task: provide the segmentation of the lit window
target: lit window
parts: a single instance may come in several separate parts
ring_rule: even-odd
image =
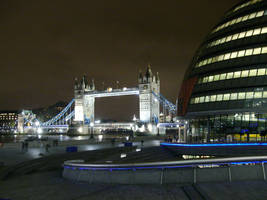
[[[212,102],[215,102],[216,100],[216,95],[212,95],[210,98],[211,103]]]
[[[267,52],[267,47],[263,47],[262,50],[262,54],[266,54]]]
[[[242,78],[247,77],[249,76],[249,70],[245,70],[243,71],[242,72],[241,77],[244,77]]]
[[[246,99],[253,99],[254,97],[254,92],[246,92]]]
[[[205,97],[200,97],[199,102],[200,103],[204,103]]]
[[[206,96],[205,99],[205,103],[211,102],[210,101],[210,96]]]
[[[244,21],[248,20],[249,15],[244,16],[242,17],[242,21]]]
[[[261,32],[261,28],[257,28],[259,29],[255,29],[253,33],[253,35],[259,35]]]
[[[228,60],[229,59],[231,54],[229,53],[227,54],[225,54],[224,59],[224,60]]]
[[[241,39],[239,38],[244,38],[246,34],[246,32],[243,32],[239,34],[238,38]]]
[[[241,74],[241,71],[236,72],[234,74],[234,78],[240,78]]]
[[[247,49],[245,53],[245,56],[249,56],[252,55],[253,51],[253,49]]]
[[[232,40],[234,40],[238,39],[238,34],[234,34],[232,38]]]
[[[208,77],[204,77],[203,82],[203,83],[207,83],[208,81]]]
[[[252,19],[256,17],[257,13],[253,13],[249,15],[249,19]]]
[[[226,39],[226,43],[227,42],[231,41],[232,36],[228,36]]]
[[[266,69],[262,68],[264,69],[258,69],[258,76],[262,76],[265,75],[266,71]]]
[[[250,70],[249,76],[251,77],[256,76],[257,76],[257,69],[252,69],[254,70]]]
[[[220,75],[220,80],[225,80],[226,78],[226,73]]]
[[[230,98],[230,94],[224,94],[223,97],[223,101],[228,101]]]
[[[232,93],[231,96],[231,98],[229,99],[233,100],[237,100],[238,93]]]
[[[267,98],[267,91],[264,91],[263,94],[263,98]]]
[[[231,55],[231,59],[236,58],[238,53],[239,52],[233,52]]]
[[[260,17],[264,15],[264,11],[259,11],[261,12],[257,12],[256,17]]]
[[[227,73],[227,79],[232,79],[233,77],[233,72],[229,72],[231,73]]]
[[[209,76],[209,80],[207,81],[212,82],[214,78],[214,77],[215,76]]]
[[[221,94],[217,95],[217,97],[216,101],[222,101],[223,100],[223,96],[224,95]]]
[[[221,39],[221,43],[225,43],[226,39],[226,37],[225,37]]]
[[[253,52],[253,55],[256,55],[261,53],[261,48],[255,48]]]
[[[245,50],[240,51],[238,53],[238,57],[243,57],[245,54]]]
[[[262,28],[261,33],[262,34],[263,34],[267,33],[267,27],[263,27],[265,28]]]
[[[224,55],[220,55],[218,58],[218,61],[223,61],[224,59]]]
[[[215,75],[214,77],[214,81],[218,81],[220,79],[220,75]]]
[[[240,100],[245,99],[246,95],[246,93],[245,92],[242,92],[238,93],[238,99]]]
[[[195,99],[195,103],[198,104],[200,99],[201,98],[197,97]]]
[[[248,31],[246,33],[246,37],[248,37],[252,36],[253,32],[253,30]]]
[[[262,92],[255,92],[254,94],[254,98],[258,99],[263,97],[261,96],[263,95]]]

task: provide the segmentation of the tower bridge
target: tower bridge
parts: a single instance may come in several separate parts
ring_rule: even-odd
[[[83,127],[84,132],[88,131],[90,127],[94,126],[95,120],[95,99],[98,98],[120,96],[137,95],[139,98],[139,117],[138,122],[144,125],[150,125],[146,126],[150,132],[154,132],[152,127],[159,127],[160,119],[160,106],[162,105],[164,114],[168,113],[176,117],[176,106],[165,98],[163,96],[160,92],[160,81],[159,74],[153,74],[150,66],[148,66],[146,71],[144,74],[140,71],[138,78],[138,86],[131,88],[126,88],[126,87],[119,89],[108,88],[102,91],[97,90],[95,86],[94,80],[88,81],[87,77],[83,76],[81,80],[75,79],[74,90],[74,97],[68,105],[57,115],[51,119],[45,122],[38,124],[33,124],[32,127],[39,127],[47,129],[52,128],[57,129],[61,128],[65,129],[69,127],[68,124],[75,124]],[[96,125],[100,128],[101,124]],[[118,127],[122,126],[120,124]],[[114,126],[114,123],[111,124]]]

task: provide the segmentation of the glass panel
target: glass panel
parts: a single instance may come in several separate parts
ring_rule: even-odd
[[[224,94],[223,99],[224,101],[228,101],[230,98],[230,94]]]
[[[246,37],[248,37],[252,36],[253,32],[253,30],[248,31],[246,33]]]
[[[242,21],[246,21],[248,19],[249,15],[244,16],[242,17]]]
[[[211,102],[210,101],[210,96],[206,96],[205,99],[205,103]]]
[[[227,79],[232,79],[233,77],[233,72],[229,72],[231,73],[227,73]]]
[[[231,99],[232,100],[236,100],[238,95],[238,93],[232,93],[231,96],[230,100]]]
[[[238,53],[238,57],[243,57],[245,54],[245,50],[240,51]]]
[[[211,102],[215,102],[216,100],[216,95],[212,95],[210,99]]]
[[[241,74],[241,71],[236,72],[234,74],[234,78],[240,78]]]
[[[264,15],[264,11],[259,11],[261,12],[257,12],[256,17],[259,17]]]
[[[266,69],[258,69],[258,76],[260,76],[265,75],[266,71]]]
[[[232,38],[232,40],[234,40],[238,39],[238,35],[240,34],[234,34]]]
[[[238,99],[245,99],[246,93],[245,92],[242,92],[238,93]]]
[[[195,99],[193,97],[190,101],[190,104],[194,104],[195,103]]]
[[[247,77],[249,76],[249,70],[245,70],[243,71],[242,72],[241,77],[244,77],[242,78]]]
[[[226,78],[226,73],[220,75],[220,80],[225,80]]]
[[[227,54],[225,54],[224,59],[224,60],[228,60],[229,59],[231,54],[229,53]]]
[[[253,76],[257,76],[257,69],[253,69],[255,70],[250,70],[249,76],[252,77]]]
[[[224,55],[221,55],[218,57],[218,61],[220,61],[224,60]]]
[[[263,98],[267,98],[267,91],[264,91],[263,94]]]
[[[253,33],[253,35],[257,35],[260,34],[261,30],[261,28],[257,28],[259,29],[255,29]]]
[[[261,33],[262,34],[263,34],[267,33],[267,27],[263,27],[265,28],[262,28]]]
[[[214,77],[215,76],[209,76],[209,78],[208,82],[212,82]]]
[[[256,55],[261,53],[261,48],[255,48],[253,52],[253,55]]]
[[[228,36],[226,39],[226,43],[227,42],[231,41],[232,36]]]
[[[245,53],[245,56],[249,56],[252,55],[253,51],[253,49],[247,49]]]
[[[253,99],[254,95],[254,92],[246,92],[246,99]]]
[[[266,54],[267,52],[267,47],[263,47],[262,50],[261,54]]]
[[[218,96],[217,94],[217,98],[216,101],[222,101],[223,97],[222,93],[221,95],[220,93]]]
[[[196,96],[195,101],[196,104],[199,103],[199,99],[201,98],[197,97]]]
[[[218,81],[220,77],[220,75],[215,75],[214,77],[214,81]]]
[[[262,92],[255,92],[254,94],[254,98],[258,99],[263,97],[261,96],[263,95]]]
[[[249,19],[252,19],[256,17],[257,13],[253,13],[249,15]]]
[[[236,58],[238,53],[239,52],[233,52],[231,55],[231,59]]]
[[[203,82],[203,83],[207,83],[208,81],[208,77],[204,77]]]
[[[239,38],[244,38],[246,33],[247,32],[244,32],[240,33],[238,38],[241,39]]]
[[[205,97],[200,97],[199,103],[204,103]]]

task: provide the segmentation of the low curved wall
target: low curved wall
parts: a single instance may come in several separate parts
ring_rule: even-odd
[[[235,181],[250,180],[266,180],[267,160],[267,156],[263,156],[259,157],[251,157],[237,158],[217,159],[188,161],[166,162],[131,164],[120,164],[116,165],[112,164],[87,164],[80,161],[65,161],[64,166],[63,177],[75,181],[82,181],[90,183],[126,184],[168,184],[172,183],[179,184],[205,182]]]

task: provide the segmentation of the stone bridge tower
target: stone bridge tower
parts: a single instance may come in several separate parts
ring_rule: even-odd
[[[153,75],[150,64],[148,66],[145,74],[143,75],[141,71],[139,74],[139,81],[138,79],[139,85],[139,93],[140,91],[139,98],[139,107],[140,121],[144,123],[152,123],[156,124],[159,122],[160,108],[160,103],[154,94],[158,95],[159,97],[160,91],[160,81],[158,72],[157,75]]]
[[[92,121],[94,124],[94,110],[95,98],[85,94],[90,94],[90,92],[94,92],[95,91],[95,87],[94,80],[92,80],[91,84],[89,84],[86,76],[83,76],[82,80],[79,83],[77,77],[75,80],[74,92],[75,100],[75,116],[74,121],[75,121],[82,124],[90,124]]]

